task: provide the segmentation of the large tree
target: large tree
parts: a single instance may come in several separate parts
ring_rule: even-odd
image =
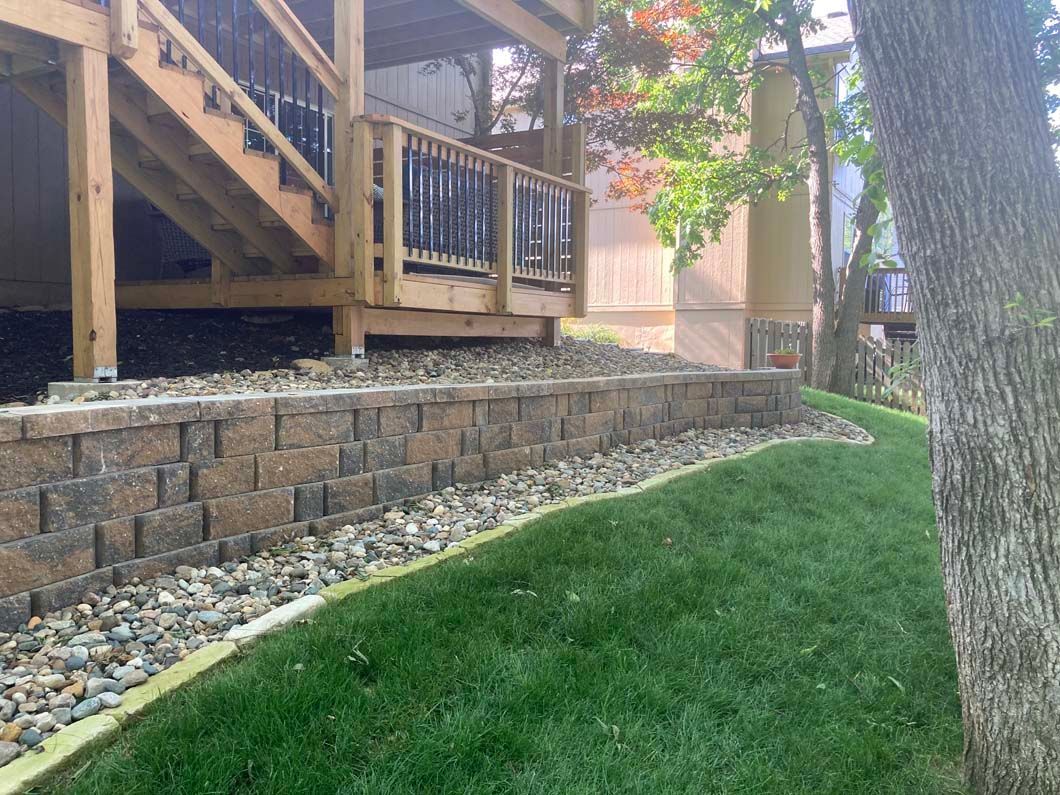
[[[1060,454],[1060,336],[1054,320],[1060,305],[1060,184],[1032,34],[1032,25],[1022,0],[852,0],[857,41],[872,104],[904,259],[910,270],[925,368],[934,490],[949,619],[956,655],[965,729],[964,771],[967,782],[978,793],[1060,793]]]

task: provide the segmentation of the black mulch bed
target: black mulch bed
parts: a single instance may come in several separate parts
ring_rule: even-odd
[[[144,379],[165,375],[170,377],[228,370],[266,370],[289,365],[291,358],[315,358],[332,352],[330,313],[309,311],[274,313],[275,317],[290,318],[281,323],[263,325],[247,322],[242,317],[270,317],[266,312],[249,315],[242,311],[206,310],[198,311],[118,311],[119,378]],[[33,403],[50,381],[71,380],[72,370],[71,316],[69,312],[17,312],[0,310],[0,404],[17,401]],[[372,347],[397,348],[437,347],[440,341],[430,338],[380,338],[372,338]],[[474,345],[481,340],[446,340],[445,346]]]

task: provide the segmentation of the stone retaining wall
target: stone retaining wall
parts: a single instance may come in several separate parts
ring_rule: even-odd
[[[550,460],[605,451],[613,445],[664,437],[696,427],[762,426],[799,421],[799,384],[790,371],[684,373],[525,383],[339,390],[277,395],[251,395],[121,401],[0,410],[0,630],[12,630],[32,616],[78,602],[84,592],[172,571],[178,565],[210,566],[305,534],[315,534],[382,515],[384,506],[458,483],[473,483]]]

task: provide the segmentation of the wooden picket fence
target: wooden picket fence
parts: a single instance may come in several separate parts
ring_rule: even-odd
[[[748,318],[747,323],[747,336],[745,349],[747,353],[748,367],[752,369],[770,367],[766,355],[783,348],[790,348],[803,355],[798,366],[804,377],[804,382],[809,382],[812,369],[811,335],[808,324],[800,322],[775,320],[763,318]]]
[[[863,337],[858,340],[855,369],[855,397],[862,401],[910,412],[919,415],[926,415],[926,400],[919,366],[914,373],[908,373],[895,384],[892,374],[895,367],[901,368],[916,361],[918,357],[914,341],[901,339],[889,340],[880,340],[870,337]]]
[[[870,337],[861,337],[858,341],[854,365],[855,373],[854,397],[858,400],[923,415],[927,412],[921,372],[907,373],[898,385],[892,389],[894,368],[909,365],[917,360],[914,340],[880,340]],[[805,381],[809,381],[812,368],[811,334],[808,323],[779,321],[763,318],[750,318],[747,322],[747,366],[752,369],[769,366],[766,354],[781,348],[791,348],[804,355],[799,365]]]

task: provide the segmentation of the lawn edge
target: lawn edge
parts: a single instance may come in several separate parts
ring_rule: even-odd
[[[816,437],[797,437],[767,440],[734,455],[689,464],[661,473],[636,484],[615,491],[570,497],[560,502],[541,506],[528,513],[516,516],[493,528],[483,531],[440,552],[425,556],[413,562],[381,570],[361,579],[348,580],[322,589],[319,593],[295,600],[227,633],[222,640],[203,647],[168,669],[152,677],[140,687],[127,691],[120,706],[79,721],[45,740],[37,753],[29,752],[2,768],[5,778],[0,784],[0,795],[19,795],[60,772],[89,751],[115,741],[131,718],[138,717],[164,696],[190,683],[231,657],[236,656],[262,637],[306,620],[312,613],[328,604],[339,602],[362,591],[430,568],[451,559],[466,556],[477,547],[510,535],[556,512],[585,504],[624,497],[660,487],[676,479],[704,471],[719,463],[744,458],[781,444],[795,442],[827,442],[865,446],[875,445],[875,438],[866,431],[870,441]]]
[[[237,646],[231,642],[221,641],[201,648],[168,669],[154,676],[140,687],[126,691],[120,706],[76,722],[44,741],[39,752],[30,751],[2,768],[4,778],[0,784],[0,795],[18,795],[56,775],[83,755],[97,747],[108,744],[118,737],[123,726],[129,719],[139,715],[161,697],[183,686],[236,653]]]

